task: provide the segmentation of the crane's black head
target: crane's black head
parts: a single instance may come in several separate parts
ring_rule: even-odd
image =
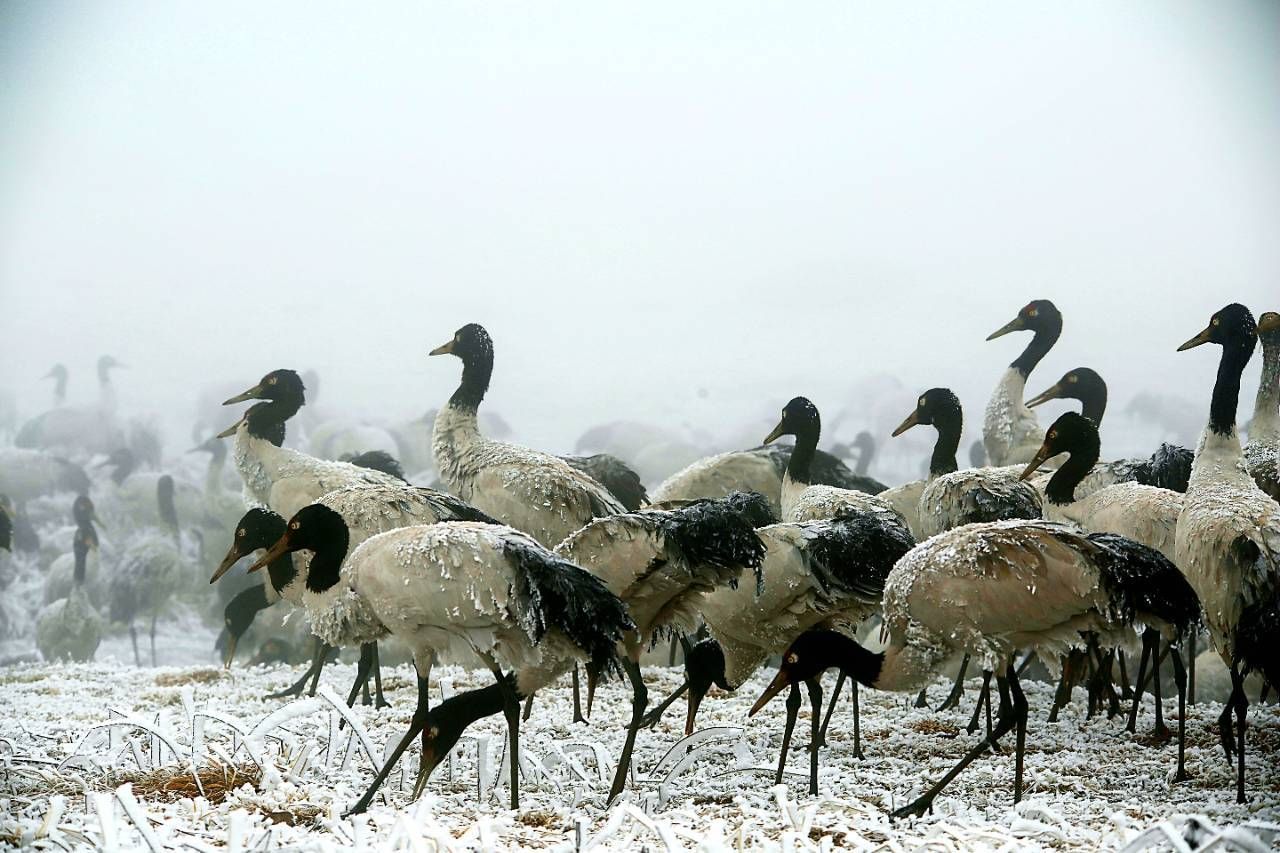
[[[729,690],[725,669],[725,659],[722,647],[715,639],[707,638],[685,650],[685,671],[688,684],[688,705],[686,721],[686,736],[693,733],[697,713],[703,699],[713,684],[724,690]]]
[[[41,378],[53,378],[60,384],[66,383],[68,376],[68,372],[66,367],[61,363],[57,363]]]
[[[848,643],[847,638],[833,631],[822,629],[814,629],[806,632],[797,637],[783,655],[778,673],[749,712],[749,716],[753,716],[784,688],[818,677],[828,669],[838,665],[835,651]]]
[[[224,626],[226,633],[224,668],[229,668],[234,658],[236,648],[239,640],[253,623],[259,611],[269,606],[264,587],[260,585],[255,585],[240,592],[228,602],[224,610]]]
[[[264,508],[256,507],[247,511],[238,522],[232,543],[225,557],[211,578],[209,583],[214,583],[241,559],[257,550],[269,548],[277,542],[285,533],[286,523],[282,516]]]
[[[101,523],[97,517],[94,503],[87,495],[81,494],[74,499],[72,507],[72,516],[77,527],[90,527],[94,522]]]
[[[1180,346],[1178,352],[1209,343],[1225,346],[1248,347],[1251,352],[1258,334],[1258,327],[1250,311],[1244,306],[1233,302],[1211,316],[1209,325],[1200,333]]]
[[[892,433],[895,438],[916,425],[927,425],[940,426],[954,423],[961,424],[962,412],[960,401],[950,389],[942,387],[927,389],[918,399],[916,407]]]
[[[227,453],[226,444],[216,437],[212,437],[187,451],[188,453],[205,452],[210,453],[215,463],[220,463],[224,461]]]
[[[1026,330],[1055,335],[1062,330],[1062,317],[1054,303],[1048,300],[1034,300],[1023,307],[1013,319],[987,337],[988,341],[995,339],[1012,332]]]
[[[419,767],[419,786],[427,779],[438,764],[449,755],[468,726],[477,720],[500,712],[504,706],[504,691],[517,691],[512,674],[505,674],[502,682],[455,695],[424,712],[420,693],[419,708],[414,715],[424,714],[422,734],[422,754]]]
[[[820,429],[820,417],[817,407],[808,399],[804,397],[795,397],[785,405],[782,411],[779,423],[765,439],[763,443],[768,444],[784,435],[800,436],[805,433],[817,434]]]
[[[492,338],[484,327],[475,323],[470,323],[458,329],[451,340],[429,352],[429,355],[452,354],[458,357],[465,363],[472,359],[492,358],[493,352]]]
[[[1020,479],[1025,480],[1031,477],[1046,460],[1061,453],[1071,454],[1073,458],[1084,457],[1090,467],[1096,462],[1100,447],[1099,431],[1093,421],[1076,412],[1065,412],[1050,427],[1040,448],[1022,473]]]
[[[1026,402],[1027,408],[1032,408],[1054,399],[1067,399],[1086,400],[1099,393],[1105,398],[1107,391],[1106,383],[1096,371],[1086,367],[1079,367],[1065,373],[1054,385]]]
[[[305,385],[297,372],[289,369],[277,369],[265,375],[258,384],[239,394],[225,401],[222,405],[230,405],[252,399],[294,403],[301,407],[305,402]]]
[[[126,368],[126,365],[110,355],[103,355],[98,359],[97,366],[100,376],[105,377],[110,369],[115,369]]]
[[[310,564],[306,580],[306,587],[313,592],[323,592],[338,582],[340,566],[347,555],[349,543],[349,529],[341,515],[323,504],[317,503],[302,508],[289,521],[283,535],[247,570],[253,573],[285,554],[305,550],[312,551],[314,555]]]
[[[97,468],[111,468],[110,475],[111,479],[118,485],[124,482],[137,467],[137,458],[131,449],[127,447],[120,447],[109,454],[102,462],[98,463]]]
[[[863,430],[856,435],[852,443],[853,447],[858,449],[864,454],[874,454],[876,447],[876,442],[874,437],[869,431]]]

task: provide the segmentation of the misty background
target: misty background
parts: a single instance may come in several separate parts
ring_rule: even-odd
[[[1037,393],[1074,366],[1094,366],[1111,385],[1103,457],[1153,450],[1152,435],[1127,432],[1118,412],[1139,391],[1181,397],[1195,427],[1205,420],[1218,354],[1173,351],[1227,301],[1280,310],[1280,3],[1016,3],[603,4],[329,3],[9,2],[0,3],[0,379],[24,420],[50,406],[53,383],[40,378],[57,361],[71,369],[68,403],[96,401],[95,359],[108,352],[131,366],[114,376],[123,411],[162,418],[171,454],[186,448],[202,390],[247,387],[278,366],[319,372],[323,412],[382,421],[416,416],[443,403],[459,379],[458,361],[425,356],[465,322],[482,322],[496,338],[495,378],[483,410],[500,413],[521,443],[565,452],[589,426],[622,419],[658,424],[721,449],[758,443],[787,399],[804,393],[825,412],[824,445],[868,428],[884,439],[926,387],[950,385],[966,405],[966,442],[978,437],[987,396],[1029,336],[982,340],[1032,298],[1051,298],[1064,313],[1064,335],[1027,383]],[[931,432],[912,431],[913,462],[886,480],[912,477]],[[1261,358],[1247,371],[1240,418],[1248,420]],[[1066,404],[1040,409],[1046,425]]]

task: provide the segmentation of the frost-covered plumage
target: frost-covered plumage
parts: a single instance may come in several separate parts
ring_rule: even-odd
[[[36,644],[45,660],[91,661],[100,642],[103,626],[102,619],[93,605],[85,585],[86,562],[89,551],[96,547],[97,539],[92,527],[85,526],[78,529],[74,538],[72,555],[75,563],[73,582],[67,595],[46,605],[38,614],[36,628]]]
[[[555,456],[512,444],[490,440],[478,430],[477,411],[487,389],[493,365],[492,342],[483,327],[473,324],[460,328],[451,341],[434,352],[455,354],[464,362],[463,378],[457,391],[437,415],[433,433],[433,448],[437,469],[450,490],[500,522],[523,530],[547,547],[552,547],[594,518],[625,512],[625,507],[599,483]]]
[[[930,460],[928,479],[910,482],[879,493],[878,497],[885,501],[903,517],[914,536],[921,539],[920,500],[926,487],[937,478],[954,472],[959,468],[956,456],[963,428],[963,411],[959,400],[949,388],[938,387],[926,390],[918,399],[915,408],[891,434],[895,438],[917,425],[935,426],[937,436]]]
[[[629,511],[636,511],[649,501],[649,497],[638,473],[616,456],[606,453],[600,453],[587,456],[561,456],[560,458],[572,467],[584,473],[603,486]]]
[[[1042,517],[1042,495],[1031,485],[1019,480],[1020,466],[998,468],[967,469],[938,477],[923,488],[919,505],[919,534],[922,539],[965,524],[1013,519],[1032,519]]]
[[[2,447],[0,451],[0,494],[5,494],[18,503],[61,492],[87,493],[90,487],[90,480],[81,467],[57,455],[41,450],[16,447]]]
[[[1246,469],[1260,488],[1274,500],[1280,501],[1280,314],[1268,311],[1259,318],[1259,338],[1263,351],[1263,365],[1247,442],[1244,449],[1244,461]]]
[[[754,590],[766,549],[754,528],[775,521],[763,496],[737,493],[721,499],[696,501],[686,506],[669,511],[649,510],[596,520],[567,538],[555,551],[600,578],[608,588],[626,603],[637,628],[636,640],[628,645],[635,649],[665,629],[692,630],[696,627],[702,595],[722,585],[735,585],[746,568],[757,574],[748,585]]]

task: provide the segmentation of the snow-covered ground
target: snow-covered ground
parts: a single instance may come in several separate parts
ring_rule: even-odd
[[[607,811],[603,803],[629,714],[630,695],[618,681],[601,687],[590,726],[572,725],[569,682],[538,696],[521,736],[525,772],[519,812],[508,811],[502,715],[479,722],[465,735],[451,766],[441,765],[418,803],[409,802],[418,757],[412,748],[366,817],[339,818],[372,778],[375,757],[405,732],[415,695],[411,669],[400,665],[384,678],[393,709],[354,708],[357,735],[338,727],[334,702],[322,697],[290,701],[263,698],[300,672],[290,668],[143,667],[109,661],[83,665],[13,665],[0,670],[0,843],[53,849],[117,842],[119,849],[171,848],[248,850],[313,849],[671,848],[894,849],[1118,849],[1163,820],[1181,828],[1192,813],[1221,829],[1252,823],[1251,837],[1260,844],[1269,838],[1262,824],[1280,821],[1280,715],[1275,706],[1250,709],[1248,805],[1235,805],[1232,776],[1216,739],[1217,704],[1197,705],[1188,714],[1188,783],[1171,784],[1175,743],[1152,743],[1150,703],[1139,720],[1139,737],[1126,735],[1121,719],[1085,721],[1082,692],[1056,725],[1044,722],[1052,693],[1046,684],[1026,683],[1032,714],[1027,737],[1027,794],[1019,807],[1012,804],[1012,737],[1003,754],[977,762],[938,800],[932,817],[890,823],[886,812],[907,802],[955,761],[973,740],[962,731],[978,689],[971,680],[962,709],[941,714],[911,707],[911,696],[862,691],[863,761],[852,757],[852,715],[847,698],[837,709],[821,759],[819,798],[807,797],[808,702],[804,702],[783,789],[771,783],[785,709],[780,698],[750,721],[745,714],[766,684],[763,672],[732,696],[713,692],[703,705],[691,755],[682,744],[684,700],[673,706],[656,730],[639,733],[633,780],[622,800]],[[189,799],[192,761],[204,768],[236,766],[256,782],[223,796]],[[488,674],[446,667],[436,671],[445,693],[488,684]],[[680,671],[651,667],[644,673],[654,702],[680,683]],[[339,664],[328,669],[321,683],[328,696],[344,695],[355,667]],[[139,775],[160,768],[178,790],[167,798]],[[145,836],[127,816],[130,810],[147,826]],[[946,693],[942,683],[931,689],[935,703]],[[129,778],[138,784],[133,795],[120,789]],[[259,780],[253,758],[269,768]]]

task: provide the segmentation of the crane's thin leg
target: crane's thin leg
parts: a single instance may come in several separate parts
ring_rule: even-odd
[[[1015,728],[1019,714],[1025,714],[1025,698],[1021,702],[1021,711],[1016,706],[1012,699],[1008,678],[999,676],[997,683],[1000,694],[1000,707],[996,725],[990,736],[983,739],[970,750],[946,775],[912,803],[892,813],[891,818],[899,818],[911,816],[923,816],[939,793],[970,764],[990,749],[999,738]],[[1007,670],[1007,674],[1012,674],[1011,670]]]
[[[852,687],[852,699],[854,710],[854,744],[853,757],[861,760],[865,758],[861,747],[860,738],[860,717],[859,684],[856,679],[851,679]]]
[[[427,718],[428,699],[427,680],[419,677],[418,684],[418,704],[411,721],[409,730],[397,745],[375,779],[362,797],[343,816],[344,818],[356,814],[364,813],[371,803],[376,792],[383,783],[398,760],[417,735],[425,729]],[[415,786],[415,800],[425,780],[420,771],[418,782]]]
[[[1011,666],[1007,673],[1008,688],[1011,695],[1016,724],[1015,778],[1014,801],[1015,805],[1021,801],[1023,786],[1026,728],[1028,713],[1028,704],[1015,671]],[[1002,695],[1002,706],[1004,698]]]
[[[154,668],[157,664],[157,659],[156,644],[155,640],[156,632],[157,614],[153,613],[151,617],[149,634],[152,665]]]
[[[1153,630],[1147,629],[1142,636],[1142,649],[1137,676],[1137,682],[1133,692],[1133,701],[1126,730],[1131,733],[1136,733],[1136,721],[1144,688],[1148,660],[1151,654]]]
[[[1246,721],[1248,702],[1244,688],[1244,682],[1237,665],[1233,665],[1232,672],[1233,689],[1231,703],[1235,711],[1237,719],[1236,731],[1237,747],[1236,759],[1237,763],[1237,803],[1242,804],[1248,802],[1245,793],[1245,765]]]
[[[372,665],[373,654],[372,649],[372,644],[366,643],[361,645],[356,677],[348,696],[347,701],[348,707],[353,707],[357,696],[362,688],[366,687]]]
[[[131,619],[129,628],[135,659],[135,665],[139,667],[141,666],[140,655],[138,648],[137,637],[135,627]]]
[[[1028,651],[1023,658],[1022,662],[1016,667],[1015,671],[1020,678],[1023,675],[1034,659],[1036,655],[1035,651]]]
[[[313,679],[310,695],[314,695],[314,686],[324,662],[324,654],[327,647],[318,637],[315,641],[312,659],[307,669],[298,680],[283,690],[268,694],[266,698],[278,698],[301,695],[309,679]]]
[[[1159,656],[1160,640],[1159,632],[1154,632],[1155,652],[1153,656],[1155,667],[1153,671],[1153,683],[1152,690],[1155,706],[1155,717],[1154,734],[1156,738],[1162,741],[1166,740],[1171,736],[1171,732],[1165,724],[1163,719],[1162,692],[1159,669],[1160,655]]]
[[[386,700],[383,693],[381,678],[379,648],[376,640],[373,644],[372,658],[373,664],[373,675],[375,687],[375,707],[379,709],[391,707],[391,703]]]
[[[1177,782],[1186,781],[1189,777],[1185,768],[1185,738],[1186,722],[1187,676],[1180,652],[1176,648],[1171,650],[1175,682],[1178,691],[1179,711],[1178,736],[1178,765],[1173,781]]]
[[[814,678],[806,682],[810,700],[811,710],[810,774],[809,795],[816,796],[818,792],[817,778],[818,774],[818,754],[820,746],[820,720],[822,709],[822,690],[819,678]]]
[[[641,727],[655,728],[668,707],[672,704],[690,688],[687,679],[661,703],[647,713],[641,721]]]
[[[638,662],[626,657],[623,661],[623,667],[631,682],[633,690],[633,700],[632,717],[607,802],[611,804],[624,788],[636,738],[647,704],[647,689],[644,683]]]
[[[1074,661],[1072,656],[1068,654],[1061,657],[1061,676],[1056,690],[1053,704],[1047,722],[1057,723],[1059,710],[1069,704],[1074,681]]]
[[[847,677],[842,669],[838,674],[837,682],[833,691],[831,700],[820,727],[818,738],[819,743],[826,746],[826,735],[829,723],[840,695],[842,688]]]
[[[1117,650],[1117,660],[1119,668],[1119,674],[1121,685],[1120,699],[1126,701],[1132,698],[1133,692],[1127,669],[1127,665],[1126,656],[1123,650]]]
[[[587,723],[588,721],[582,714],[580,691],[579,668],[575,663],[572,673],[572,684],[574,711],[573,720],[574,723]]]
[[[786,703],[787,717],[779,759],[778,767],[775,777],[775,784],[781,784],[793,731],[801,701],[798,685],[792,682]]]
[[[519,759],[520,703],[515,688],[510,679],[504,678],[500,670],[495,672],[502,687],[504,702],[503,712],[508,725],[510,764],[510,808],[516,811],[519,807],[519,780],[520,768]]]
[[[988,719],[988,732],[990,732],[990,696],[989,687],[992,674],[990,670],[983,670],[983,685],[979,697],[967,728],[967,732],[971,735],[977,730],[979,723],[979,718],[983,708],[986,704]]]
[[[1188,673],[1188,691],[1187,700],[1189,704],[1195,704],[1196,700],[1196,672],[1197,640],[1198,630],[1193,627],[1188,638],[1188,658],[1186,662]]]
[[[964,692],[963,684],[965,676],[970,660],[970,655],[964,654],[952,688],[948,696],[944,701],[936,710],[941,712],[958,706]]]
[[[521,715],[522,722],[526,722],[530,719],[533,703],[534,694],[530,694],[526,699],[524,705],[522,716]]]

